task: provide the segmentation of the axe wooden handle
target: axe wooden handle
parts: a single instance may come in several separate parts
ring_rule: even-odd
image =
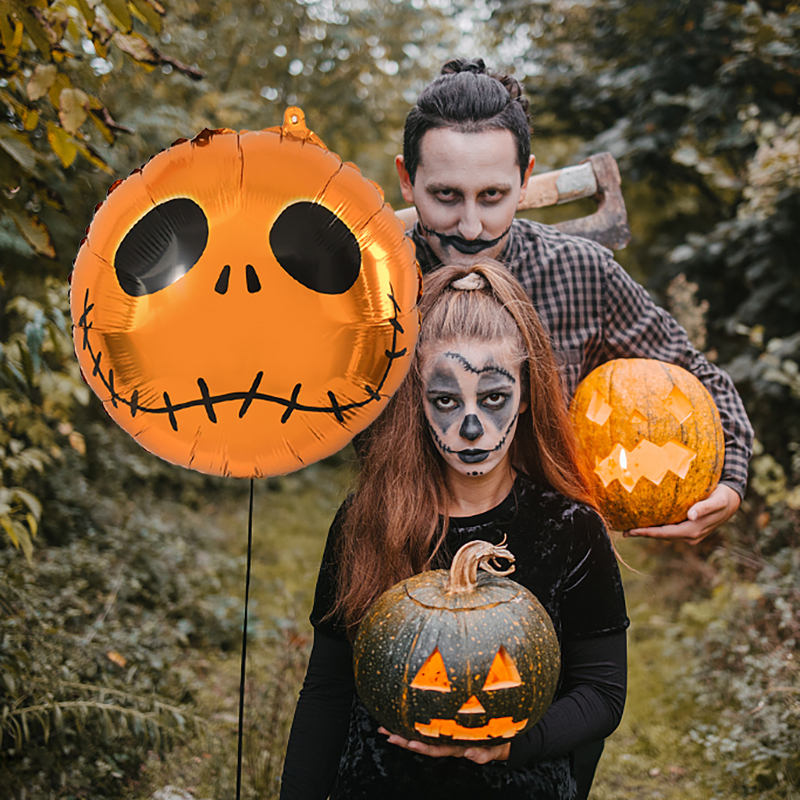
[[[569,202],[573,200],[590,197],[598,202],[597,212],[584,217],[557,223],[553,226],[564,232],[593,240],[613,250],[622,249],[629,243],[631,236],[624,199],[621,190],[621,181],[616,161],[610,153],[604,152],[592,156],[580,164],[555,171],[532,176],[529,181],[527,191],[517,207],[521,210],[537,208]]]
[[[518,208],[522,210],[545,207],[568,202],[579,199],[596,196],[598,189],[598,184],[591,164],[587,162],[558,170],[531,176],[529,180],[526,194],[521,198]]]

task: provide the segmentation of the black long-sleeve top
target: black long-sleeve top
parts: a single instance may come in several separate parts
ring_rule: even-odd
[[[342,629],[326,616],[334,597],[336,540],[342,511],[332,526],[318,582],[312,621],[315,627],[314,645],[294,719],[284,768],[281,800],[317,800],[361,797],[418,799],[459,793],[468,798],[569,800],[575,790],[568,757],[577,746],[610,735],[621,719],[626,690],[626,615],[619,570],[603,524],[592,510],[519,476],[511,494],[496,509],[468,518],[452,519],[446,540],[445,563],[464,542],[476,539],[498,542],[506,535],[517,566],[514,578],[533,592],[549,612],[562,647],[562,672],[555,700],[538,724],[511,740],[510,759],[482,766],[460,758],[431,758],[388,743],[355,694],[351,646]]]

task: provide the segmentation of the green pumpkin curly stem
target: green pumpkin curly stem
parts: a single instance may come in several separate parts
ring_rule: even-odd
[[[462,593],[474,591],[477,585],[477,575],[479,567],[492,574],[499,576],[505,576],[511,574],[514,570],[514,556],[505,546],[506,536],[498,546],[481,540],[469,542],[461,547],[454,556],[449,573],[449,578],[446,590],[447,594]],[[500,558],[513,562],[508,569],[502,570],[496,565],[488,563]]]

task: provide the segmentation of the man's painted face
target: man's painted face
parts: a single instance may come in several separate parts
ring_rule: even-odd
[[[432,439],[449,469],[466,476],[486,475],[507,460],[510,446],[515,434],[518,417],[525,407],[521,402],[521,387],[520,370],[515,363],[512,344],[506,341],[484,342],[469,340],[432,346],[424,357],[422,364],[423,404]]]
[[[466,133],[449,128],[440,128],[425,132],[420,143],[420,157],[413,186],[400,157],[397,165],[404,199],[416,206],[421,230],[436,255],[443,263],[470,265],[480,258],[496,258],[505,245],[521,194],[527,184],[527,177],[521,182],[515,139],[512,133],[505,129]]]

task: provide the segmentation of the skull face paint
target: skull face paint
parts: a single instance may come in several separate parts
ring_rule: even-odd
[[[469,340],[432,345],[423,356],[422,367],[423,405],[432,439],[448,467],[461,475],[477,477],[488,474],[506,461],[515,434],[518,417],[525,407],[521,402],[521,386],[520,371],[515,361],[512,342],[503,341],[485,342]]]

